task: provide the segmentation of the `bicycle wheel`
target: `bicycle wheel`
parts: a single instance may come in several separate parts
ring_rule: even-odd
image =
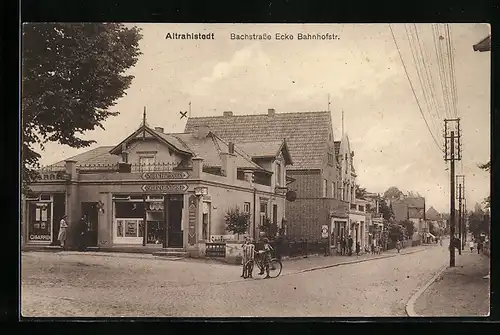
[[[282,262],[277,259],[271,259],[269,267],[269,274],[271,278],[275,278],[277,277],[281,274],[282,268]]]

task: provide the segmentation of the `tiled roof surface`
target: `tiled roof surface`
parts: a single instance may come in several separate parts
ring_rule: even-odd
[[[187,122],[185,132],[192,132],[201,126],[208,126],[209,130],[226,140],[241,143],[269,141],[281,141],[285,138],[294,164],[288,169],[310,169],[322,167],[331,123],[331,112],[298,112],[296,113],[276,113],[273,117],[266,114],[255,115],[200,117],[190,117]]]
[[[74,160],[77,162],[77,166],[83,165],[114,164],[118,163],[120,160],[120,156],[110,154],[109,152],[114,146],[101,146],[69,158],[66,160]],[[58,162],[51,165],[52,166],[65,166],[65,160],[63,160]]]
[[[179,140],[180,139],[175,136],[175,134],[167,134],[154,130],[153,131],[153,132],[175,147],[180,150],[192,153],[192,151],[184,142]]]
[[[272,157],[276,156],[283,142],[281,141],[270,141],[268,142],[251,142],[238,144],[237,146],[243,150],[244,152],[253,157],[267,157],[272,156]]]
[[[441,219],[441,216],[439,212],[432,207],[430,207],[426,213],[426,218],[430,220],[436,221]]]

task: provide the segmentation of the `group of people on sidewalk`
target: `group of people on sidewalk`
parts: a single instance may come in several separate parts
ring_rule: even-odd
[[[344,256],[349,255],[347,256],[352,256],[353,252],[353,249],[354,241],[351,235],[350,234],[347,238],[343,237],[339,237],[337,241],[337,254],[340,255]],[[361,245],[359,241],[357,241],[355,247],[354,251],[358,257],[361,251]]]
[[[472,239],[469,243],[470,252],[472,253],[476,248],[479,255],[483,249],[483,242],[480,240],[476,240],[472,241]]]
[[[87,243],[88,223],[88,219],[86,214],[84,214],[79,221],[76,232],[76,239],[77,249],[80,251],[85,251]],[[63,250],[67,250],[67,245],[68,229],[69,227],[67,221],[67,215],[65,215],[60,219],[58,239]]]

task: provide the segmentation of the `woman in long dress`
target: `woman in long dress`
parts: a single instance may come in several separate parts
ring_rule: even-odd
[[[63,249],[65,249],[66,245],[67,233],[68,225],[66,221],[67,215],[64,215],[61,220],[60,223],[58,238]]]

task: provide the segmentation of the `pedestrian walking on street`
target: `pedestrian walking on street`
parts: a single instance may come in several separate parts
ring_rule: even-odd
[[[469,246],[471,253],[472,253],[474,249],[474,242],[472,241],[469,242]]]
[[[479,255],[482,249],[482,243],[483,242],[479,241],[477,243],[477,249]]]
[[[357,257],[359,257],[360,249],[361,251],[361,246],[359,240],[358,242],[357,240],[355,249]]]
[[[60,244],[64,251],[66,249],[66,245],[67,233],[68,225],[66,221],[67,217],[67,215],[65,215],[61,218],[59,228],[58,240],[60,241]]]
[[[282,228],[280,228],[278,232],[278,236],[277,236],[275,241],[276,245],[275,256],[277,259],[281,261],[283,249],[284,242],[284,229]]]
[[[347,243],[348,245],[348,252],[349,256],[352,256],[353,240],[351,236],[349,235]]]
[[[341,255],[344,255],[342,256],[346,255],[346,241],[344,237],[342,237],[341,240]]]
[[[400,253],[401,246],[401,242],[399,239],[396,243],[397,252]]]

